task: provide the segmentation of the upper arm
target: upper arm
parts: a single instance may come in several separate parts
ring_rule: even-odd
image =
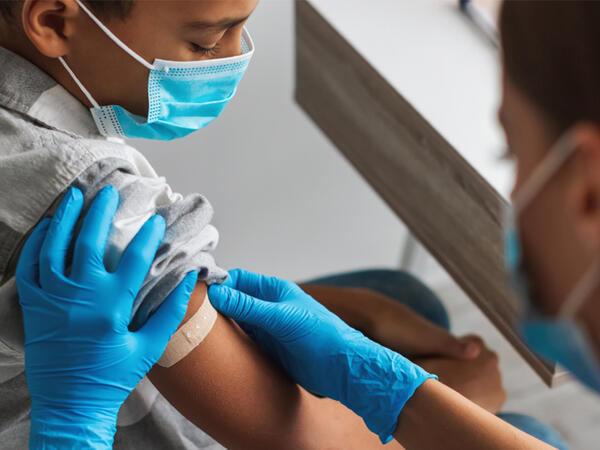
[[[318,399],[297,386],[250,340],[234,322],[219,315],[210,333],[183,359],[169,368],[156,366],[150,373],[150,379],[163,395],[187,418],[229,448],[257,449],[272,448],[339,448],[341,442],[348,441],[344,448],[370,448],[379,447],[377,437],[370,433],[359,418],[336,402]],[[207,283],[223,280],[227,273],[217,266],[211,254],[218,242],[218,233],[211,223],[212,209],[205,198],[197,194],[184,197],[172,192],[164,179],[149,174],[133,173],[114,167],[114,160],[101,162],[79,177],[75,184],[82,189],[88,203],[106,183],[115,186],[120,194],[120,203],[109,238],[105,262],[108,268],[117,264],[121,253],[145,221],[153,214],[159,213],[166,219],[167,231],[135,304],[134,325],[140,326],[190,270],[199,270],[199,282],[192,296],[184,322],[196,312],[204,300]]]
[[[232,320],[219,315],[211,332],[197,347],[182,360],[170,368],[155,366],[149,374],[151,381],[169,401],[187,418],[228,448],[233,449],[313,449],[336,448],[353,449],[380,448],[381,444],[376,436],[369,432],[360,418],[337,402],[327,399],[318,399],[299,387],[284,374],[275,363],[259,350],[256,346]],[[191,297],[186,318],[199,308],[205,296],[205,285],[199,284]],[[391,448],[399,448],[398,444],[392,444]]]
[[[241,442],[250,442],[242,437],[252,438],[251,442],[274,433],[270,427],[259,427],[259,424],[272,423],[273,419],[281,426],[294,424],[294,410],[288,406],[300,403],[300,391],[265,355],[258,351],[251,341],[231,320],[219,315],[209,335],[181,361],[168,369],[156,365],[149,375],[152,382],[171,403],[187,418],[227,447],[239,447]],[[192,315],[200,306],[205,297],[206,286],[200,282],[191,297],[186,318]]]

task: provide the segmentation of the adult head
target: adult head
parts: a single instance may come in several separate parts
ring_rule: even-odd
[[[516,161],[516,179],[513,195],[516,205],[524,269],[529,281],[528,291],[534,307],[544,315],[552,317],[564,316],[569,307],[584,334],[588,336],[593,356],[600,356],[600,271],[596,266],[600,257],[600,29],[600,3],[585,1],[506,1],[502,6],[499,24],[502,46],[503,76],[503,95],[500,116],[509,147]],[[578,288],[584,288],[586,274],[591,288],[581,296],[583,302],[573,301]],[[559,162],[561,153],[568,156],[545,175],[540,172],[540,167],[550,168],[552,159]]]

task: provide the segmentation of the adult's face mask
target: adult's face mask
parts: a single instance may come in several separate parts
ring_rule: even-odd
[[[505,212],[504,230],[506,266],[511,284],[521,302],[521,307],[519,324],[520,332],[525,341],[535,352],[552,361],[560,363],[583,383],[595,391],[600,392],[600,364],[586,330],[583,325],[576,320],[575,315],[600,282],[600,258],[596,260],[572,290],[563,304],[557,318],[546,317],[540,312],[531,299],[533,290],[527,273],[524,266],[518,223],[519,216],[540,192],[544,186],[566,161],[574,151],[575,147],[571,133],[567,132],[561,137],[515,196],[512,203]]]
[[[205,127],[217,118],[234,95],[252,57],[254,52],[254,46],[248,31],[244,29],[242,39],[242,55],[218,59],[184,62],[155,59],[152,65],[132,50],[108,29],[81,1],[76,0],[80,7],[102,30],[114,42],[137,61],[149,69],[148,90],[148,102],[149,108],[147,117],[141,117],[131,113],[118,105],[100,106],[94,99],[66,63],[61,56],[59,60],[93,106],[91,112],[99,131],[106,136],[168,140],[183,137],[197,130]]]

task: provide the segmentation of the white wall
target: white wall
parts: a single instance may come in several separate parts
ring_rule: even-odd
[[[255,56],[235,98],[215,123],[183,140],[167,143],[140,141],[134,143],[149,159],[159,174],[166,176],[173,188],[183,193],[200,192],[208,197],[216,211],[214,222],[222,235],[217,254],[218,262],[225,268],[240,267],[295,279],[341,270],[371,266],[392,266],[398,263],[400,246],[405,234],[403,226],[293,101],[294,79],[294,11],[292,0],[262,0],[248,25],[256,45]]]

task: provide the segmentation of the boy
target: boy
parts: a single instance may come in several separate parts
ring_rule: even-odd
[[[108,183],[119,190],[121,201],[104,259],[108,268],[115,267],[122,252],[144,221],[156,212],[166,218],[167,232],[150,272],[136,300],[132,327],[140,326],[189,270],[198,269],[201,281],[192,296],[184,324],[201,312],[212,318],[205,339],[171,361],[171,367],[155,367],[147,380],[141,383],[122,409],[114,446],[124,448],[218,448],[216,441],[229,448],[380,448],[377,436],[370,434],[360,419],[337,403],[314,397],[289,381],[233,322],[213,314],[205,296],[207,283],[222,281],[227,275],[210,256],[218,241],[218,231],[211,225],[212,209],[202,195],[183,196],[173,193],[163,178],[158,177],[143,156],[122,141],[122,137],[141,137],[167,140],[183,136],[213,121],[231,97],[251,57],[252,41],[243,28],[258,0],[133,1],[26,0],[1,2],[3,17],[0,32],[0,235],[0,399],[0,435],[3,447],[25,448],[28,425],[28,397],[23,369],[23,338],[13,272],[25,237],[43,216],[51,213],[69,185],[78,186],[89,200]],[[469,377],[484,380],[486,403],[496,411],[504,400],[494,356],[482,347],[459,341],[405,308],[399,316],[413,326],[404,328],[396,321],[392,327],[409,330],[413,342],[397,339],[399,348],[415,355],[443,354],[470,360]],[[353,304],[365,303],[369,298],[397,311],[400,307],[372,291],[307,286],[307,290],[333,309],[340,304],[340,316]],[[403,284],[420,288],[415,297],[424,302],[428,292],[414,281],[404,277]]]

